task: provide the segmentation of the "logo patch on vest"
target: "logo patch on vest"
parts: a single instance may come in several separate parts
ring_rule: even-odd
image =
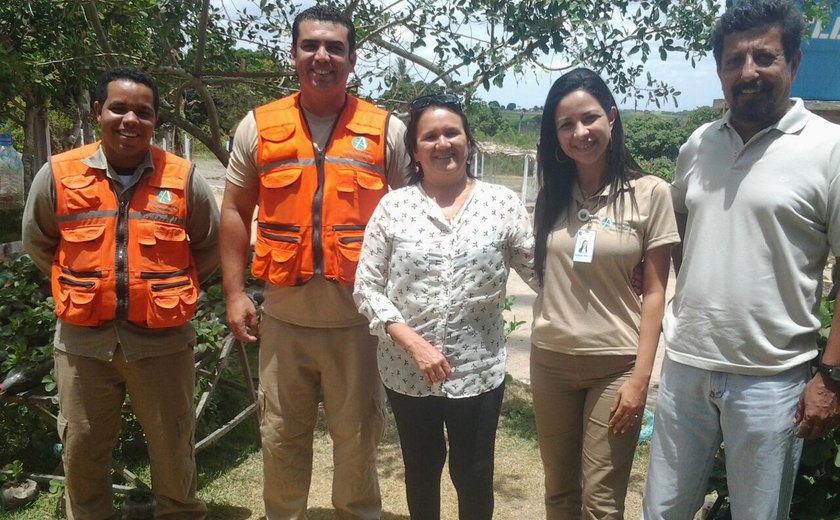
[[[361,136],[357,136],[352,139],[352,146],[357,150],[361,151],[366,150],[368,146],[366,138]]]
[[[175,197],[172,192],[166,189],[162,189],[157,192],[157,194],[149,197],[146,209],[148,211],[169,215],[174,215],[178,213],[178,207],[174,202]]]
[[[158,192],[156,197],[158,201],[163,204],[170,204],[172,201],[172,193],[167,190],[163,189]]]

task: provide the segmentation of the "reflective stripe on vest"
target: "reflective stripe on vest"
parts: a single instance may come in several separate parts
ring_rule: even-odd
[[[51,162],[56,199],[56,215],[61,235],[52,266],[51,282],[56,314],[62,321],[81,326],[96,326],[111,320],[125,320],[149,328],[171,327],[186,323],[193,315],[198,294],[198,284],[186,231],[187,204],[186,197],[191,163],[152,146],[151,152],[154,172],[145,176],[121,199],[117,198],[104,171],[86,166],[80,161],[95,153],[99,144],[95,143],[52,157]]]
[[[252,274],[276,285],[297,285],[318,274],[343,284],[353,285],[365,227],[378,202],[387,190],[385,171],[385,138],[388,113],[350,95],[322,151],[316,150],[299,105],[299,93],[254,109],[258,133],[257,160],[260,182],[258,221]]]

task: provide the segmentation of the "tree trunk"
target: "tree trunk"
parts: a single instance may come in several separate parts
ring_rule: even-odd
[[[78,142],[79,146],[92,143],[95,139],[91,123],[91,108],[90,93],[88,89],[84,87],[80,87],[76,94],[76,104],[81,124],[80,133],[81,138]]]
[[[50,158],[50,140],[47,104],[45,100],[26,99],[25,114],[25,134],[23,152],[22,151],[24,170],[24,191],[27,195],[35,174]]]

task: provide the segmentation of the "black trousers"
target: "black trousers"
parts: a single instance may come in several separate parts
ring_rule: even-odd
[[[493,483],[495,438],[504,392],[504,382],[497,389],[473,397],[458,399],[434,396],[426,397],[411,397],[385,389],[396,420],[404,461],[406,492],[411,520],[440,520],[440,480],[447,453],[444,426],[449,443],[449,462],[450,476],[457,492],[460,520],[488,520],[492,519],[494,504]]]

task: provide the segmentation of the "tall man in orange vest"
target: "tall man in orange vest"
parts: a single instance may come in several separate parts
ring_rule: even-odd
[[[59,400],[58,430],[64,447],[65,495],[69,520],[100,520],[114,516],[111,491],[111,454],[119,434],[121,411],[126,393],[130,394],[132,409],[144,431],[151,461],[152,489],[157,503],[155,519],[205,519],[208,513],[205,504],[196,498],[196,470],[193,443],[195,418],[193,402],[195,333],[189,321],[195,309],[199,283],[218,268],[218,211],[211,189],[190,162],[149,145],[158,119],[159,101],[156,85],[150,76],[136,68],[116,68],[106,72],[97,86],[94,109],[101,127],[102,141],[54,156],[35,176],[24,211],[23,243],[37,266],[50,277],[58,322],[54,341],[55,371]]]
[[[384,424],[382,389],[377,369],[376,341],[352,300],[352,289],[364,228],[376,204],[389,187],[402,187],[409,163],[404,146],[405,125],[385,111],[346,93],[347,79],[355,64],[355,33],[352,23],[340,10],[318,5],[300,13],[294,21],[291,59],[300,81],[300,92],[255,109],[244,118],[235,134],[222,209],[221,232],[225,240],[221,253],[229,327],[240,341],[254,341],[259,329],[261,431],[264,465],[264,496],[267,520],[298,519],[305,515],[312,467],[312,443],[320,392],[323,396],[326,418],[334,445],[333,503],[338,518],[375,519],[382,514],[375,459]],[[252,273],[267,282],[262,320],[243,289],[254,209],[259,204]]]

